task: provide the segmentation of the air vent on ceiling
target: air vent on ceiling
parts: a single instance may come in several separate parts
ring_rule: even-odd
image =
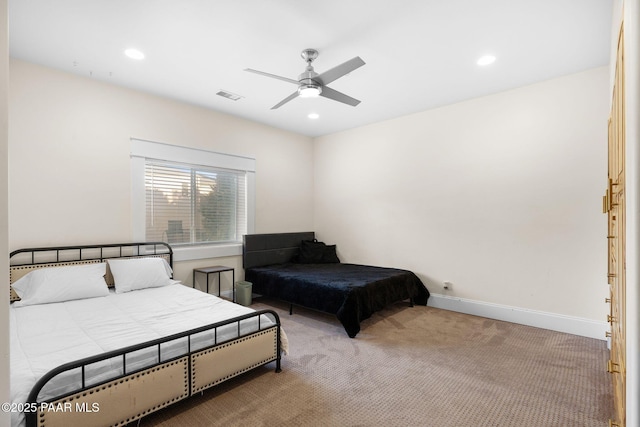
[[[235,101],[236,101],[244,97],[240,96],[242,95],[238,95],[224,90],[221,90],[215,94]]]

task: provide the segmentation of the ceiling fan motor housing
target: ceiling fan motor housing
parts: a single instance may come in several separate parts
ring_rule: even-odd
[[[319,52],[315,49],[308,48],[310,49],[306,49],[301,52],[301,56],[304,60],[310,64],[312,62],[318,57]]]
[[[315,72],[311,63],[317,56],[318,52],[312,49],[304,50],[301,55],[308,63],[306,70],[297,77],[300,84],[298,90],[298,94],[302,97],[312,97],[319,96],[322,92],[322,85],[313,79],[319,74]]]

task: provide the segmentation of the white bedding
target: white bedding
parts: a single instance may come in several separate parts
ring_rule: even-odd
[[[10,308],[11,390],[11,400],[15,403],[25,402],[30,391],[38,378],[59,365],[98,354],[170,335],[255,311],[177,283],[164,287],[143,289],[120,294],[110,292],[109,296],[47,304]],[[88,384],[96,383],[110,378],[122,371],[122,357],[88,367],[86,375]],[[141,368],[157,361],[156,348],[138,352],[127,359],[127,372]],[[79,370],[68,374],[52,387],[42,391],[41,398],[78,385],[80,377]],[[161,351],[163,360],[186,352],[186,338],[163,346]],[[210,343],[213,334],[203,334],[192,341],[192,350],[202,347]],[[218,332],[218,342],[234,337],[237,333],[237,325]],[[241,332],[257,329],[255,322],[242,321]],[[23,414],[12,413],[12,426],[20,425],[24,419]],[[281,336],[282,349],[286,354],[288,345],[283,330]],[[262,316],[261,322],[267,321],[266,316]]]

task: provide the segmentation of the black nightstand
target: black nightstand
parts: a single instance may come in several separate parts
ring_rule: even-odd
[[[193,272],[193,282],[192,287],[196,288],[195,287],[195,283],[196,273],[201,273],[206,275],[206,290],[209,294],[209,275],[216,273],[218,274],[218,296],[221,297],[221,289],[220,274],[223,272],[232,271],[232,288],[233,296],[232,301],[236,302],[235,301],[235,269],[231,267],[223,266],[213,266],[209,267],[194,268]]]

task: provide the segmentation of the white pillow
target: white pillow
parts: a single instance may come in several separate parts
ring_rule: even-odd
[[[108,260],[110,270],[114,278],[116,293],[122,293],[140,289],[164,286],[173,283],[171,279],[172,270],[164,258],[149,258],[115,259]]]
[[[21,299],[12,304],[16,307],[50,303],[105,296],[109,293],[104,277],[106,270],[106,263],[94,263],[94,264],[51,267],[34,270],[12,284],[15,291]]]

